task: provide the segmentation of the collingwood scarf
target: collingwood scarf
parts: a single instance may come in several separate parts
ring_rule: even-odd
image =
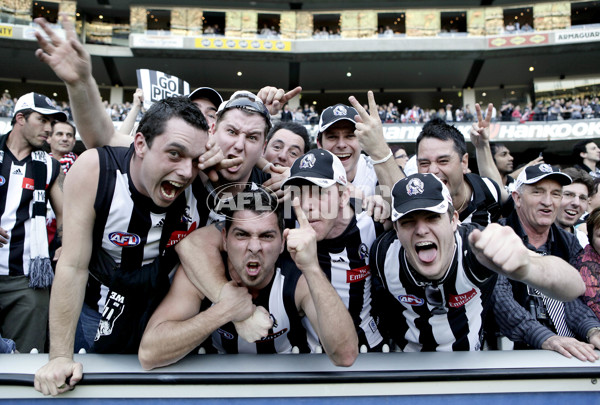
[[[51,159],[43,150],[31,151],[34,184],[33,197],[32,217],[30,223],[30,245],[29,286],[32,288],[47,288],[51,286],[54,277],[49,256],[48,247],[48,240],[46,226],[46,183],[48,164],[51,168]],[[3,150],[7,139],[8,135],[0,137],[0,150]],[[4,164],[3,159],[0,164]]]

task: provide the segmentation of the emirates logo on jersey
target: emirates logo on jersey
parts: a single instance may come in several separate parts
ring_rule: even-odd
[[[190,233],[194,230],[196,229],[196,222],[193,222],[188,231],[174,231],[170,236],[169,240],[166,245],[166,248],[168,248],[175,245],[183,239]]]
[[[33,179],[29,178],[24,178],[22,184],[22,188],[24,189],[33,191],[35,189],[34,187],[34,183]]]
[[[360,268],[351,269],[346,271],[347,279],[346,283],[353,283],[362,281],[365,279],[370,276],[370,268],[367,264],[367,266],[359,267]]]
[[[457,295],[450,295],[449,301],[448,305],[453,308],[458,308],[463,306],[478,294],[474,288],[473,289],[463,294]]]

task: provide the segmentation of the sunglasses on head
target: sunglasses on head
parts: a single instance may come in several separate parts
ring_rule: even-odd
[[[226,102],[226,103],[222,109],[219,109],[221,114],[225,111],[234,108],[242,109],[247,111],[256,112],[262,115],[265,119],[267,123],[269,129],[272,127],[271,118],[269,111],[259,98],[258,98],[251,93],[240,93],[238,94],[234,94],[233,98]]]

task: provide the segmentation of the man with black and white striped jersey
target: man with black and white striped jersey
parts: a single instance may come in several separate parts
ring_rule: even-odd
[[[389,212],[382,211],[382,205],[369,205],[365,211],[356,208],[350,198],[350,191],[347,187],[346,171],[340,160],[331,152],[321,149],[314,149],[296,160],[291,168],[290,176],[282,185],[282,189],[290,188],[292,196],[299,198],[302,207],[309,219],[310,225],[316,233],[318,258],[320,266],[350,312],[362,350],[373,351],[381,350],[384,343],[374,318],[371,313],[371,273],[369,267],[369,249],[374,240],[383,230],[384,226],[378,222],[389,217]],[[207,296],[218,298],[219,292],[227,282],[219,254],[223,247],[219,239],[218,230],[214,227],[205,227],[195,231],[178,246],[178,252],[183,266],[193,284]],[[316,335],[310,332],[309,336],[311,348],[315,349],[318,342]],[[286,212],[286,219],[290,219]]]
[[[266,190],[258,189],[240,192],[239,204],[224,211],[227,219],[220,235],[224,246],[223,262],[226,266],[225,274],[230,281],[223,286],[213,304],[194,286],[181,267],[177,272],[168,295],[153,314],[140,345],[139,358],[143,367],[149,369],[174,363],[188,354],[212,335],[212,345],[220,353],[292,353],[295,347],[302,353],[310,350],[303,322],[304,317],[315,330],[332,362],[339,366],[351,366],[358,353],[357,337],[349,314],[322,271],[317,260],[316,234],[297,200],[292,204],[300,225],[297,229],[284,229],[283,215],[274,198]],[[256,341],[248,342],[240,338],[232,322],[237,319],[242,320],[254,314],[255,308],[260,305],[261,310],[269,314],[272,324],[267,335]],[[282,253],[287,243],[287,252]]]
[[[530,284],[559,299],[574,299],[584,290],[579,273],[562,259],[552,256],[541,257],[527,250],[513,230],[493,223],[484,229],[473,223],[460,225],[447,187],[433,174],[414,174],[397,182],[392,189],[392,216],[395,229],[384,234],[373,245],[370,256],[375,290],[373,302],[375,312],[380,318],[380,326],[402,351],[439,351],[480,350],[482,321],[491,303],[490,299],[498,273]]]
[[[34,348],[44,351],[48,318],[49,294],[52,276],[46,231],[46,202],[48,197],[56,213],[59,236],[62,232],[62,184],[64,176],[59,163],[42,150],[52,131],[51,124],[53,120],[67,121],[66,115],[54,108],[50,99],[42,94],[28,93],[19,98],[15,106],[11,132],[0,137],[0,321],[2,335],[15,341],[18,351],[27,352]]]

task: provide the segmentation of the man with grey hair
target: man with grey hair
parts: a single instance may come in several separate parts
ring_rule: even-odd
[[[574,356],[583,361],[595,361],[599,356],[594,352],[594,348],[600,348],[600,323],[593,312],[578,298],[568,302],[559,302],[549,297],[538,289],[532,288],[520,282],[499,277],[494,293],[494,312],[501,332],[514,341],[516,348],[537,348],[556,351],[567,357]],[[554,255],[574,265],[577,255],[582,249],[576,237],[557,226],[555,221],[563,196],[563,186],[571,184],[571,178],[567,175],[547,164],[540,164],[527,167],[516,179],[516,189],[512,194],[515,204],[515,211],[506,218],[501,220],[501,224],[513,229],[528,249],[542,256]],[[551,268],[545,268],[542,272],[547,273]],[[589,343],[582,342],[585,338]]]

